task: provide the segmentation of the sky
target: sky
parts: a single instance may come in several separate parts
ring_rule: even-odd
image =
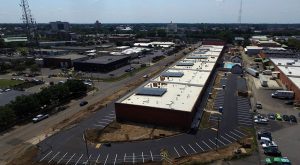
[[[239,10],[240,6],[240,0],[28,0],[32,14],[38,23],[47,23],[53,21],[66,21],[72,23],[94,23],[97,19],[102,23],[167,23],[172,21],[178,23],[238,23]],[[300,23],[300,0],[243,0],[242,23]],[[0,0],[0,23],[18,23],[22,22],[21,17],[22,12],[20,5],[20,0]]]

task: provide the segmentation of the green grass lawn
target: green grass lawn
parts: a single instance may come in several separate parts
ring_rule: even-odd
[[[0,88],[6,88],[16,85],[23,83],[23,81],[18,80],[14,80],[0,79]]]

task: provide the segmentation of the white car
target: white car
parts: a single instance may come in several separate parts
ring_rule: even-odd
[[[262,146],[262,148],[273,147],[278,148],[278,145],[273,141],[268,143],[263,143]]]
[[[256,120],[255,118],[254,123],[259,124],[268,124],[268,119],[264,118],[259,118],[257,119]]]
[[[44,114],[40,114],[38,115],[34,118],[32,119],[33,123],[36,123],[45,119],[49,117],[49,115],[48,114],[42,115]]]

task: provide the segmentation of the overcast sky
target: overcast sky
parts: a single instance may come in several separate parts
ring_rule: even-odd
[[[51,21],[67,21],[73,23],[93,23],[97,20],[103,23],[166,23],[171,21],[181,23],[237,23],[240,4],[240,0],[28,0],[34,17],[38,23],[47,23]],[[243,6],[242,23],[300,23],[300,0],[243,0]],[[0,0],[0,23],[17,23],[21,22],[21,7],[19,6],[20,0]]]

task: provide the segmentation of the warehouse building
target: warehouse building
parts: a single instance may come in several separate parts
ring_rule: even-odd
[[[130,57],[128,56],[102,56],[100,57],[83,61],[74,62],[74,68],[76,71],[93,72],[101,72],[106,73],[112,71],[128,64],[129,62]]]
[[[211,78],[212,73],[215,68],[223,50],[223,46],[206,45],[199,48],[182,59],[157,76],[147,82],[134,91],[125,96],[116,102],[115,105],[116,117],[118,121],[126,121],[151,124],[156,125],[170,127],[174,127],[186,129],[190,129],[197,106],[201,100],[202,97]]]
[[[44,67],[48,67],[50,68],[54,67],[61,68],[69,68],[73,67],[73,63],[79,61],[87,60],[88,58],[87,56],[75,54],[68,54],[66,55],[50,57],[45,57],[44,60]]]
[[[279,72],[279,75],[278,75],[282,83],[286,88],[288,90],[294,91],[295,93],[295,99],[296,101],[300,101],[300,59],[298,58],[270,58],[271,62],[274,64],[275,68],[275,70]]]

